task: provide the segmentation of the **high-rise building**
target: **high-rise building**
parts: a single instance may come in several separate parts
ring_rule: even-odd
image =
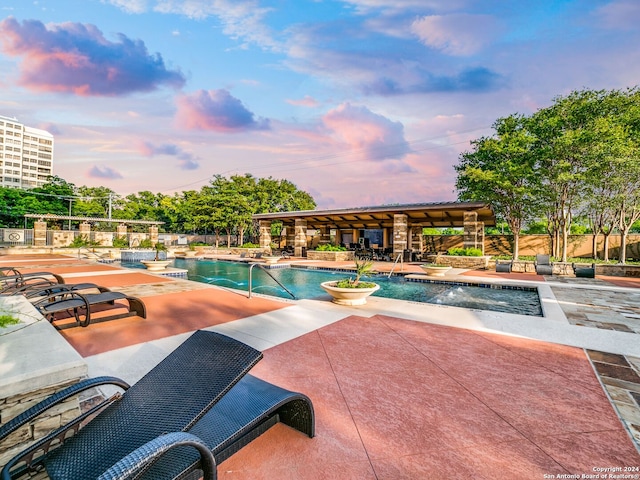
[[[53,154],[54,140],[53,135],[46,131],[26,126],[17,120],[0,115],[0,186],[27,189],[42,186],[53,173]]]

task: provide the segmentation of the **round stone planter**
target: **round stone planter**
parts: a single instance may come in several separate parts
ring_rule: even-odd
[[[142,260],[141,263],[144,264],[148,271],[160,271],[165,269],[171,262],[170,260]]]
[[[274,256],[264,255],[260,258],[262,258],[266,264],[275,264],[283,257],[278,256]]]
[[[428,264],[424,265],[420,265],[420,268],[429,276],[443,276],[453,267],[445,265],[433,265]]]
[[[332,296],[332,301],[337,304],[351,306],[362,305],[366,304],[366,298],[378,290],[380,286],[376,284],[374,287],[368,288],[339,288],[334,285],[338,282],[332,281],[331,281],[321,283],[321,287]]]

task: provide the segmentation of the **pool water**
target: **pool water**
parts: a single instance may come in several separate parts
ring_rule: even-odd
[[[429,281],[428,283],[408,281],[399,275],[388,279],[386,275],[373,277],[365,280],[375,281],[381,287],[373,296],[410,301],[537,316],[543,315],[538,293],[536,288],[482,286],[462,283],[440,282]],[[247,263],[220,261],[175,259],[174,264],[176,268],[186,269],[190,280],[241,290],[248,290],[249,267]],[[273,268],[268,271],[299,299],[328,298],[326,292],[320,287],[320,283],[349,277],[350,273],[298,268]],[[252,272],[252,292],[284,298],[292,297],[261,269],[256,267]]]

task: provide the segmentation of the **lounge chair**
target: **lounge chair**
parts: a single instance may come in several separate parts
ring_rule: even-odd
[[[512,273],[513,263],[512,261],[496,261],[496,272],[499,273]]]
[[[68,479],[120,479],[133,478],[147,480],[194,478],[215,479],[217,465],[280,421],[312,437],[314,433],[314,415],[312,403],[305,395],[286,390],[247,374],[262,357],[261,352],[226,336],[212,332],[197,331],[132,387],[117,378],[108,377],[86,380],[53,395],[0,427],[0,439],[18,430],[48,409],[82,391],[97,385],[114,384],[126,390],[118,399],[111,398],[95,408],[103,410],[69,439],[63,435],[93,414],[93,410],[55,431],[9,461],[2,471],[2,480],[18,478],[25,470],[43,468],[51,480]],[[62,445],[49,449],[55,437],[64,438]]]
[[[595,278],[595,272],[596,266],[594,262],[591,266],[577,264],[573,263],[572,266],[575,276],[581,278]]]
[[[14,267],[0,267],[0,294],[11,294],[15,291],[28,285],[38,284],[42,286],[60,284],[64,284],[65,280],[59,275],[49,272],[21,272]]]
[[[542,254],[537,254],[534,265],[535,265],[536,274],[541,275],[553,275],[553,267],[550,261],[550,255]]]
[[[31,301],[41,314],[59,330],[75,327],[86,327],[92,324],[133,316],[146,317],[146,306],[139,298],[126,295],[120,292],[114,292],[105,287],[89,283],[76,284],[52,285],[41,288],[37,285],[18,291],[17,294],[22,294]],[[115,307],[126,308],[126,311],[110,309],[108,314],[97,317],[91,314],[98,311],[98,307],[107,305]],[[128,303],[116,303],[117,300],[124,300]],[[71,317],[74,321],[68,321]]]

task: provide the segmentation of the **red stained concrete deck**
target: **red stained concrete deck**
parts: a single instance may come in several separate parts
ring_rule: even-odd
[[[435,479],[538,479],[547,475],[592,473],[594,467],[606,465],[639,465],[640,458],[603,392],[583,351],[573,348],[384,317],[363,318],[354,316],[266,351],[265,358],[251,373],[290,389],[304,392],[312,398],[317,417],[317,437],[311,440],[285,426],[279,425],[219,466],[219,478],[242,479]]]
[[[371,318],[353,316],[265,351],[265,358],[251,372],[257,376],[310,396],[316,412],[316,436],[313,440],[280,424],[217,467],[219,478],[240,479],[375,479],[379,480],[426,479],[543,479],[544,475],[591,474],[594,467],[640,465],[640,457],[609,402],[583,350],[548,343],[434,325],[378,315]],[[201,288],[190,291],[143,297],[149,312],[148,319],[130,318],[62,332],[72,345],[84,356],[286,307],[285,303],[255,297],[251,299],[220,289]],[[159,288],[174,280],[139,273],[104,275],[100,265],[86,264],[84,276],[74,277],[73,281],[110,282],[113,287],[148,283],[150,276]],[[0,265],[10,264],[10,259],[0,259]]]

